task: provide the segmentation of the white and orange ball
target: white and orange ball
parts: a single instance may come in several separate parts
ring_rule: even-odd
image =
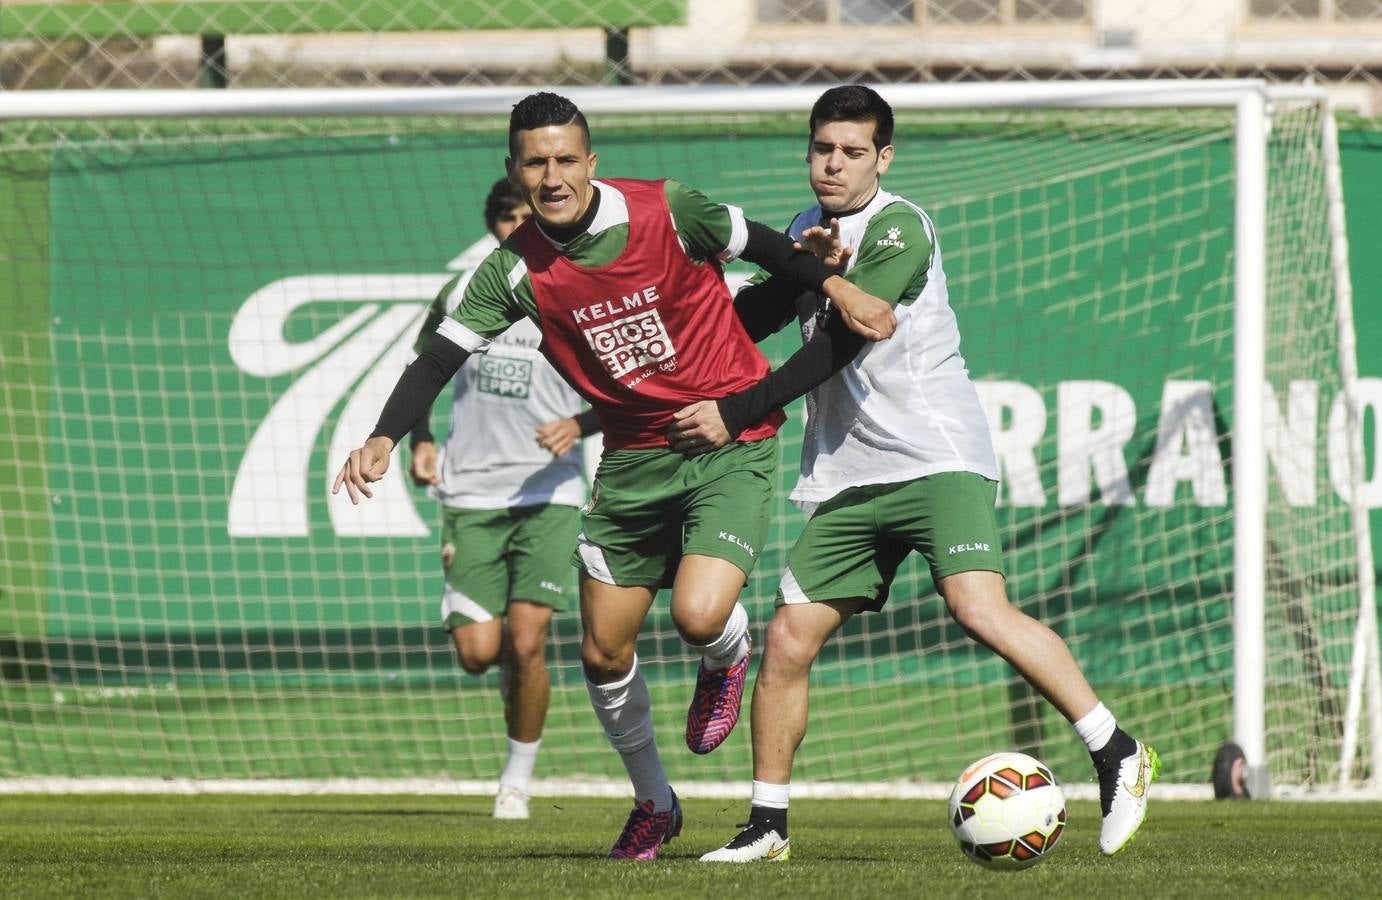
[[[993,869],[1013,870],[1029,868],[1049,855],[1061,839],[1065,828],[1067,815],[1064,795],[1049,768],[1031,756],[1015,752],[999,752],[984,758],[966,768],[951,792],[948,807],[949,823],[962,850],[972,861]]]

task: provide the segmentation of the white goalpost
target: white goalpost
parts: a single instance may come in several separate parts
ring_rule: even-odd
[[[319,491],[334,447],[353,446],[400,371],[424,310],[457,254],[479,236],[484,189],[501,174],[507,113],[527,91],[515,88],[0,92],[0,244],[0,311],[7,314],[0,424],[42,451],[0,494],[7,513],[0,638],[0,790],[491,791],[502,755],[503,717],[494,679],[463,676],[433,615],[440,590],[432,503],[394,477],[376,508],[350,512]],[[1252,797],[1382,791],[1382,686],[1363,432],[1370,401],[1359,384],[1336,127],[1323,89],[1243,80],[877,85],[898,113],[897,158],[883,183],[934,216],[970,373],[979,385],[1004,477],[998,508],[1013,601],[1062,634],[1105,702],[1168,760],[1169,796],[1201,797],[1215,751],[1229,739],[1242,747]],[[884,613],[860,617],[832,641],[813,673],[813,719],[800,757],[802,796],[934,796],[969,760],[1011,745],[1042,756],[1067,782],[1087,779],[1087,758],[1063,721],[998,660],[955,628],[915,559],[899,577]],[[677,178],[778,227],[811,201],[802,160],[807,113],[822,87],[558,87],[589,115],[601,174]],[[557,617],[550,646],[554,688],[535,793],[626,793],[580,685],[577,623]],[[657,606],[640,643],[664,745],[678,734],[695,667]],[[683,796],[741,794],[750,774],[747,717],[739,735],[705,760],[669,755],[668,771]],[[770,546],[744,593],[756,632],[767,626],[777,575],[802,519],[779,497]],[[784,435],[782,495],[795,482],[801,413],[793,406]],[[797,341],[790,329],[764,346],[779,363]]]

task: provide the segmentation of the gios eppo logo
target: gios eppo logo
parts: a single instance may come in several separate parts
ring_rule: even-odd
[[[530,397],[533,374],[534,360],[502,356],[493,348],[489,353],[479,357],[472,365],[479,364],[479,374],[475,383],[476,389],[484,393],[520,400]]]
[[[584,334],[588,343],[613,377],[620,378],[649,364],[661,362],[674,356],[676,352],[657,309],[649,309],[642,312],[585,329]]]

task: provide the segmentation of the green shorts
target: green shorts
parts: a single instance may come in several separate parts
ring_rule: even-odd
[[[1003,575],[1001,544],[994,513],[997,483],[972,472],[944,472],[908,482],[850,488],[822,504],[812,515],[789,555],[777,595],[777,604],[863,598],[871,601],[864,607],[875,612],[882,608],[900,564],[913,549],[921,553],[928,562],[934,580],[967,571],[993,571]]]
[[[752,442],[734,443],[711,453],[689,458],[666,448],[607,451],[602,457],[592,486],[591,499],[582,514],[582,532],[572,561],[597,580],[619,586],[663,586],[683,554],[700,554],[728,560],[749,575],[760,555],[770,525],[770,508],[779,462],[779,441],[774,437]]]
[[[442,603],[443,627],[449,630],[460,625],[489,621],[504,614],[510,600],[521,600],[547,606],[558,612],[574,609],[576,593],[574,574],[568,559],[568,548],[574,545],[579,528],[579,513],[577,507],[552,504],[485,510],[444,508],[441,543],[445,586]]]

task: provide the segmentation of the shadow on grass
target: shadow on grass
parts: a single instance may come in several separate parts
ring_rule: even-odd
[[[331,809],[310,808],[300,809],[269,811],[269,814],[285,816],[352,816],[359,817],[392,816],[398,817],[417,816],[457,817],[476,818],[491,818],[490,813],[480,810],[390,809]]]

